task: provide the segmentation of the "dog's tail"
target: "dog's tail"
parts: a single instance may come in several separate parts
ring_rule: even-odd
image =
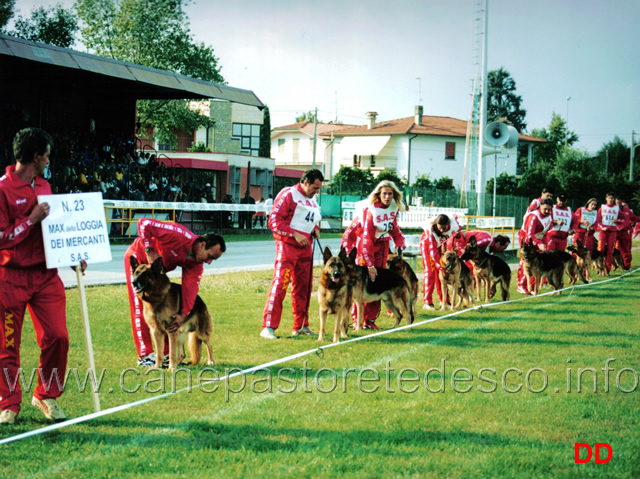
[[[203,342],[198,336],[197,332],[193,332],[189,334],[188,346],[190,354],[190,362],[193,366],[199,364],[201,357],[202,344]]]
[[[413,324],[415,318],[414,317],[414,301],[413,296],[409,290],[407,288],[408,293],[409,305],[409,312],[410,320],[409,324]]]

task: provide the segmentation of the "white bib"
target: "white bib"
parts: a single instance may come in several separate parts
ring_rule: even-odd
[[[374,226],[375,226],[375,238],[377,239],[389,233],[391,226],[398,214],[398,207],[395,201],[392,201],[389,207],[385,208],[380,208],[373,205],[368,206],[368,209],[371,214]]]
[[[597,212],[596,210],[590,211],[584,208],[581,208],[581,221],[586,221],[590,224],[588,225],[591,226],[596,222],[597,216]],[[588,227],[580,223],[580,228],[585,229]]]
[[[433,229],[433,223],[436,219],[434,218],[429,227],[429,231],[438,246],[444,244],[452,235],[457,233],[460,229],[460,226],[455,217],[450,215],[446,215],[450,220],[450,227],[448,231],[440,233],[443,236],[436,235]]]
[[[535,234],[538,239],[542,239],[546,233],[550,228],[553,222],[553,218],[551,214],[545,217],[542,217],[539,210],[534,210],[529,214],[536,216],[542,225],[544,230]]]
[[[556,231],[563,231],[568,232],[570,228],[572,218],[571,209],[560,209],[553,205],[552,216],[554,221],[559,220],[563,222],[562,225],[554,225],[553,229]]]
[[[291,228],[302,233],[310,234],[312,232],[316,225],[320,223],[321,217],[320,208],[317,203],[315,198],[308,198],[298,191],[297,187],[292,187],[292,198],[296,205],[295,211],[290,223]]]
[[[619,206],[617,205],[610,207],[605,204],[602,204],[601,209],[602,225],[607,226],[615,226],[615,221],[618,217],[619,213]]]

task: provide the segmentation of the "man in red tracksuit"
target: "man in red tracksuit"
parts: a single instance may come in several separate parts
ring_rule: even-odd
[[[170,326],[169,332],[177,331],[187,317],[194,305],[203,271],[203,263],[211,264],[212,261],[218,259],[226,249],[224,240],[221,236],[213,234],[198,236],[179,224],[171,222],[164,222],[148,218],[141,218],[138,223],[138,236],[125,252],[124,261],[134,341],[138,355],[138,366],[154,367],[157,354],[168,355],[168,344],[165,344],[165,351],[153,351],[153,344],[148,326],[144,319],[142,303],[136,295],[133,286],[133,278],[129,257],[134,256],[140,264],[151,264],[161,256],[165,272],[174,271],[179,265],[182,269],[181,298],[181,311],[171,316],[175,319]],[[168,357],[163,364],[168,366]]]
[[[613,259],[613,254],[617,237],[617,225],[623,221],[620,218],[620,207],[614,203],[614,197],[613,193],[606,193],[606,204],[601,205],[600,209],[598,210],[596,222],[599,237],[598,246],[598,251],[605,256],[605,262],[607,275],[611,271]]]
[[[544,236],[551,226],[553,221],[551,213],[554,204],[551,198],[546,198],[541,203],[538,209],[530,213],[526,218],[526,220],[518,234],[520,248],[526,243],[530,241],[537,246],[540,251],[546,251],[546,245],[544,241]],[[526,295],[530,295],[533,283],[527,285],[526,275],[524,271],[524,262],[521,254],[517,276],[517,291]]]
[[[42,176],[48,163],[53,141],[47,133],[37,128],[28,128],[18,132],[14,140],[13,149],[17,164],[6,167],[6,174],[0,178],[0,399],[0,424],[14,424],[21,407],[22,391],[17,377],[20,367],[20,349],[25,309],[29,309],[41,352],[38,368],[38,383],[32,399],[32,405],[42,411],[48,419],[59,421],[66,420],[65,414],[55,401],[62,393],[55,376],[62,382],[66,372],[69,339],[66,324],[66,301],[64,287],[56,269],[47,269],[43,244],[41,222],[49,213],[48,203],[38,204],[38,195],[51,195],[50,185]],[[87,267],[83,261],[82,271]]]
[[[289,283],[292,283],[293,328],[292,335],[315,335],[309,328],[308,312],[312,285],[312,245],[313,239],[319,237],[320,208],[315,197],[320,190],[324,179],[321,171],[313,169],[305,172],[298,184],[282,189],[275,199],[268,223],[276,242],[276,253],[274,277],[267,301],[264,308],[262,329],[260,336],[266,339],[278,339],[274,332],[280,325],[283,303]]]
[[[620,209],[620,217],[622,222],[617,225],[618,230],[616,236],[618,250],[620,251],[623,259],[622,270],[628,270],[631,268],[632,254],[631,250],[632,238],[632,229],[634,224],[637,223],[640,218],[634,214],[625,201],[621,198],[616,198],[616,203]]]
[[[528,207],[523,219],[523,225],[525,221],[528,214],[534,211],[538,210],[544,199],[549,198],[553,199],[554,192],[552,188],[548,187],[544,187],[540,197],[531,201],[530,205]]]
[[[565,251],[568,243],[568,236],[575,232],[571,227],[573,216],[571,208],[566,205],[567,195],[562,193],[557,196],[556,204],[552,208],[553,227],[545,234],[545,240],[548,251]]]

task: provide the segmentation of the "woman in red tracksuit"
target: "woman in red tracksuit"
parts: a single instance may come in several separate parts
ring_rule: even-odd
[[[595,227],[597,216],[597,200],[594,198],[590,198],[587,202],[585,206],[578,209],[573,215],[572,227],[575,231],[573,242],[575,245],[578,241],[593,254]]]
[[[599,238],[598,245],[598,251],[605,257],[606,275],[611,271],[613,260],[613,254],[617,237],[617,225],[621,223],[620,214],[620,207],[614,203],[615,199],[613,193],[606,193],[606,203],[601,206],[597,213],[596,225],[598,229]]]
[[[203,262],[210,263],[221,256],[226,247],[223,237],[213,234],[198,236],[177,223],[160,221],[148,218],[141,218],[138,223],[138,236],[125,252],[124,261],[134,341],[138,355],[138,366],[154,367],[156,354],[168,354],[168,344],[165,345],[165,351],[153,351],[153,344],[148,326],[144,319],[142,303],[135,293],[133,285],[133,276],[130,263],[131,256],[135,257],[140,264],[151,264],[156,258],[161,257],[165,272],[174,271],[179,265],[182,269],[181,298],[181,310],[173,315],[174,320],[171,326],[176,330],[186,319],[193,307],[198,293],[200,280],[203,272]]]
[[[386,180],[379,183],[369,197],[369,203],[362,212],[362,237],[357,246],[358,252],[356,263],[367,267],[371,281],[375,281],[377,273],[376,267],[382,268],[386,267],[390,239],[393,238],[396,247],[404,250],[405,244],[404,236],[399,227],[397,221],[399,211],[404,211],[402,200],[402,194],[397,187],[394,182]],[[375,302],[365,303],[364,324],[364,329],[379,329],[375,322],[380,310],[380,300]],[[354,304],[352,312],[354,326],[356,330],[357,311]]]
[[[444,249],[447,241],[459,232],[461,228],[455,215],[440,214],[431,222],[427,224],[421,237],[420,242],[420,247],[423,261],[424,271],[424,302],[423,309],[431,310],[435,309],[433,302],[433,292],[435,288],[442,303],[443,297],[438,276],[438,272],[440,268],[441,248]]]

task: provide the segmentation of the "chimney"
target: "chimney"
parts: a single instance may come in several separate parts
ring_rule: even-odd
[[[423,107],[424,106],[419,105],[415,107],[415,124],[418,125],[422,125]]]
[[[367,112],[366,114],[369,120],[368,130],[369,129],[373,129],[375,128],[376,118],[378,113],[376,112]]]

